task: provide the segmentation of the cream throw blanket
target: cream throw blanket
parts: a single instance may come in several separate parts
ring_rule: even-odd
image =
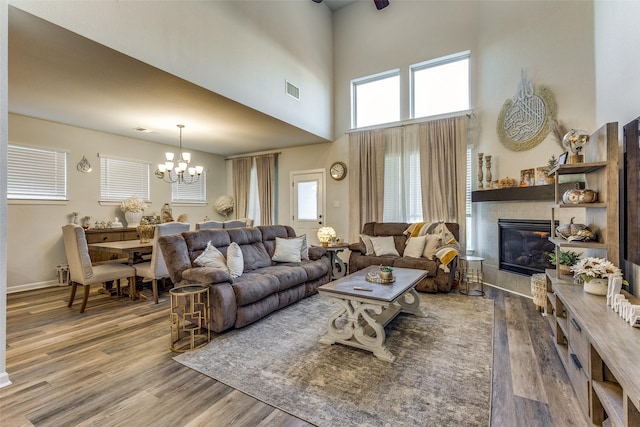
[[[436,250],[435,255],[441,263],[439,267],[446,273],[450,272],[449,264],[459,253],[460,248],[459,243],[453,234],[448,228],[444,222],[434,222],[430,223],[424,222],[412,223],[405,231],[404,234],[410,237],[415,237],[430,234],[438,236],[440,243],[440,247]]]

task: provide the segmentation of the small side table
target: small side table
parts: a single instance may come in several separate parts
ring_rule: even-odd
[[[459,256],[460,266],[460,282],[459,293],[471,296],[485,296],[483,270],[483,264],[484,258],[475,256],[470,256],[467,255],[463,256]],[[473,263],[475,263],[476,268],[471,268]],[[471,288],[475,285],[475,289]]]
[[[321,247],[327,250],[329,256],[331,268],[332,268],[331,275],[332,280],[345,276],[347,272],[347,264],[337,255],[342,252],[349,247],[349,243],[342,243],[340,244],[332,245],[328,246],[318,245],[312,245],[317,247]]]
[[[170,350],[174,352],[181,352],[190,351],[203,346],[210,342],[211,334],[208,328],[209,320],[209,287],[202,285],[192,285],[170,289],[170,325],[171,331],[170,346]]]

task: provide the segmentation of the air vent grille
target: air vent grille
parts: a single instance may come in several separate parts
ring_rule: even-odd
[[[286,93],[290,96],[297,100],[300,100],[300,89],[289,81],[286,81]]]

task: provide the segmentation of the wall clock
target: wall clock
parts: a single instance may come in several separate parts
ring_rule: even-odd
[[[341,162],[336,162],[331,165],[330,170],[330,174],[333,179],[338,181],[344,179],[346,175],[347,171],[347,167],[345,163]]]

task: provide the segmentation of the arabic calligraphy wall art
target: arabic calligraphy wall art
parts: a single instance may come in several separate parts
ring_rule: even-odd
[[[547,88],[543,86],[535,86],[528,78],[524,68],[521,72],[521,78],[516,93],[512,98],[505,101],[498,117],[496,129],[499,139],[504,146],[514,151],[526,151],[536,146],[546,138],[550,131],[549,121],[556,118],[557,107],[553,93]]]

